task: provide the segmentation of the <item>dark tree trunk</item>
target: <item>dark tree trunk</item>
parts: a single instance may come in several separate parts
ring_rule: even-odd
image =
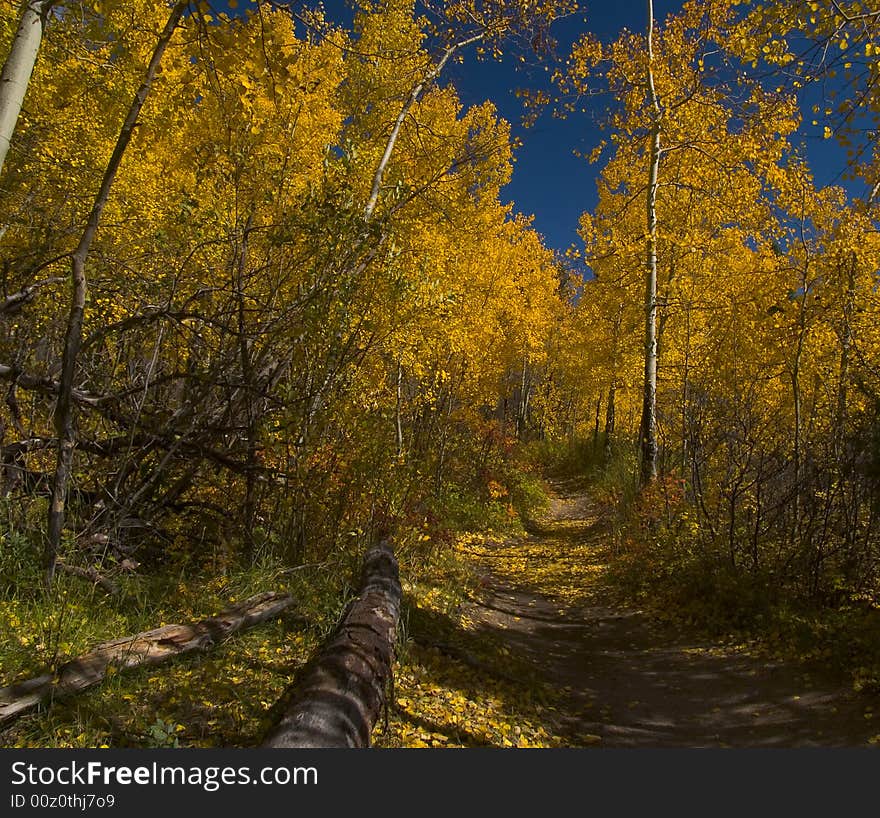
[[[82,336],[87,285],[86,262],[113,184],[137,124],[140,113],[159,69],[162,57],[188,4],[187,0],[180,0],[172,9],[164,29],[155,47],[143,81],[129,109],[107,166],[83,233],[72,255],[71,272],[72,293],[70,310],[65,335],[57,402],[54,413],[54,421],[59,444],[51,499],[47,521],[47,536],[44,549],[45,581],[47,588],[53,584],[64,522],[66,497],[73,463],[73,454],[76,444],[74,384]]]
[[[386,690],[391,680],[401,595],[397,562],[389,543],[383,542],[368,551],[364,562],[359,595],[350,605],[334,632],[313,660],[307,664],[285,696],[289,702],[280,721],[263,742],[263,746],[281,748],[368,747],[373,726],[386,703]]]
[[[604,461],[606,466],[610,464],[613,454],[613,439],[615,431],[616,419],[616,383],[613,379],[609,387],[608,396],[606,407],[606,413],[604,435]]]

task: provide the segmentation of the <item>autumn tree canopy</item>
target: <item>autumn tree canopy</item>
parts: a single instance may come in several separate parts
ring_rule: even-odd
[[[410,566],[444,558],[453,527],[467,528],[493,508],[493,526],[515,517],[537,463],[564,449],[608,488],[609,509],[638,516],[645,553],[663,552],[670,574],[761,584],[802,601],[876,601],[880,567],[880,351],[878,263],[880,9],[875,0],[757,3],[691,0],[664,20],[647,4],[644,26],[604,39],[584,30],[567,49],[555,44],[557,22],[578,10],[570,0],[383,0],[358,3],[350,25],[330,18],[321,6],[259,0],[226,6],[159,0],[33,0],[2,5],[0,108],[0,493],[8,524],[50,586],[57,569],[81,577],[209,569],[219,577],[231,563],[350,566],[375,539],[394,533]],[[523,91],[533,120],[548,106],[574,130],[586,115],[602,121],[603,141],[583,152],[597,170],[597,204],[582,207],[576,248],[553,248],[506,196],[519,142],[491,99],[466,106],[449,69],[463,59],[471,71],[509,52],[544,62],[549,83]],[[831,185],[822,183],[803,144],[807,135],[839,141],[848,163]]]

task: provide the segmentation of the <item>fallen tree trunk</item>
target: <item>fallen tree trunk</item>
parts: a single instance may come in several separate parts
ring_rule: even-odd
[[[336,629],[316,655],[303,669],[284,697],[289,700],[283,716],[264,741],[262,746],[279,748],[368,747],[373,726],[385,704],[386,690],[392,677],[392,667],[401,600],[398,566],[391,547],[386,541],[369,550],[365,557],[358,596],[348,607]]]
[[[110,667],[125,668],[155,665],[182,654],[208,649],[232,634],[275,617],[292,604],[292,599],[289,595],[267,592],[252,597],[218,615],[190,624],[173,624],[103,643],[91,651],[63,665],[54,673],[16,683],[0,690],[0,725],[4,725],[43,703],[79,692],[96,685],[105,678]]]

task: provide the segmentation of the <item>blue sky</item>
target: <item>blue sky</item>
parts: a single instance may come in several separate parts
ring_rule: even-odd
[[[523,110],[514,93],[517,86],[529,85],[530,78],[516,71],[511,60],[502,64],[472,63],[456,67],[452,75],[463,101],[469,105],[491,99],[505,118],[514,123],[514,133],[523,140],[511,183],[502,192],[502,198],[514,201],[517,210],[535,217],[534,226],[544,235],[549,246],[560,251],[579,241],[576,231],[580,213],[593,208],[597,202],[596,179],[602,162],[593,165],[574,155],[576,150],[588,154],[604,136],[596,124],[608,101],[598,97],[594,111],[568,120],[554,119],[547,113],[529,130],[518,125]],[[646,30],[647,12],[645,0],[619,0],[608,2],[586,3],[582,17],[565,21],[554,30],[563,57],[571,43],[588,29],[604,41],[614,40],[623,28],[639,32]],[[834,140],[823,140],[820,127],[805,124],[800,137],[819,185],[844,183],[840,176],[846,165],[843,153]],[[660,20],[682,8],[682,0],[654,0],[655,19]],[[803,119],[810,124],[813,114],[806,114]]]
[[[575,155],[575,151],[589,153],[601,140],[602,134],[596,123],[608,101],[598,101],[595,111],[566,120],[554,119],[547,111],[532,128],[525,129],[519,124],[523,107],[515,95],[515,89],[542,81],[542,67],[530,76],[516,70],[512,59],[497,63],[470,63],[455,67],[451,75],[463,101],[468,105],[492,99],[500,113],[514,125],[514,134],[522,139],[511,183],[502,192],[502,199],[514,201],[517,211],[533,216],[536,229],[543,234],[549,246],[561,252],[579,240],[576,232],[580,214],[596,205],[596,177],[601,167]],[[584,15],[561,22],[554,29],[559,53],[564,56],[571,44],[588,29],[605,41],[615,39],[622,28],[641,32],[646,26],[646,0],[617,0],[610,3],[597,2],[586,5]],[[681,0],[655,0],[655,15],[659,20],[682,6]]]
[[[561,252],[579,241],[576,231],[580,214],[596,205],[596,176],[601,168],[575,156],[575,151],[590,152],[603,136],[596,124],[607,102],[599,98],[594,111],[568,120],[555,119],[545,113],[532,128],[526,129],[520,124],[523,108],[514,90],[547,82],[543,67],[531,68],[529,72],[517,71],[515,59],[479,62],[472,58],[447,69],[446,79],[453,82],[465,105],[479,104],[488,99],[495,103],[500,115],[513,124],[513,133],[522,139],[511,183],[502,190],[502,200],[514,202],[515,211],[534,216],[534,224],[551,248]],[[553,30],[563,56],[571,43],[588,29],[605,41],[615,39],[623,28],[641,32],[646,28],[646,0],[618,0],[611,2],[586,2],[583,15],[562,21]],[[822,140],[820,127],[804,126],[801,137],[818,184],[841,183],[840,175],[845,167],[845,159],[833,140]],[[326,15],[331,19],[346,26],[352,21],[352,8],[345,0],[325,0]],[[654,0],[654,16],[660,21],[681,8],[683,0]],[[222,0],[214,5],[218,10],[226,7]],[[812,118],[811,114],[803,117],[808,124]]]

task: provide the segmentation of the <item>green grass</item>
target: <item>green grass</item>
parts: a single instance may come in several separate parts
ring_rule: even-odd
[[[294,675],[336,623],[356,583],[364,544],[361,537],[343,538],[324,561],[293,568],[266,547],[246,561],[229,552],[207,554],[200,562],[184,549],[169,548],[162,563],[141,566],[136,573],[113,574],[121,593],[113,596],[79,578],[60,572],[50,593],[43,590],[39,536],[41,514],[26,520],[3,507],[10,519],[0,540],[0,686],[47,673],[105,641],[171,623],[185,623],[215,614],[253,594],[269,590],[291,593],[295,606],[282,617],[239,634],[204,654],[188,654],[161,666],[113,672],[97,687],[21,718],[0,732],[0,746],[61,747],[249,746],[259,741],[275,704]],[[512,506],[533,507],[541,502],[540,484],[529,474],[496,498],[478,490],[447,489],[429,526],[408,524],[395,535],[402,576],[418,583],[422,577],[438,577],[455,588],[463,581],[449,545],[458,529],[507,530],[520,524]]]
[[[0,575],[15,575],[18,582],[5,584],[0,595],[0,685],[49,672],[102,642],[170,623],[185,623],[215,614],[253,594],[269,590],[290,592],[295,606],[281,617],[239,634],[204,654],[188,654],[162,666],[113,672],[96,688],[19,719],[0,733],[0,745],[24,747],[175,746],[245,746],[257,740],[270,708],[289,682],[295,668],[302,664],[337,619],[348,592],[349,565],[304,566],[294,571],[268,556],[215,573],[210,566],[166,568],[120,578],[121,594],[112,597],[80,579],[60,573],[50,594],[42,591],[40,571],[22,560],[35,554],[6,533],[0,555]]]

